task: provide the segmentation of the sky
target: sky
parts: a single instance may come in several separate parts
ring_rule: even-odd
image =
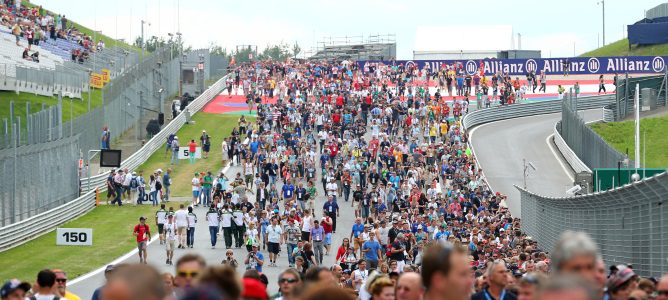
[[[464,1],[442,0],[285,0],[281,1],[269,0],[115,0],[111,1],[69,0],[32,0],[48,9],[65,15],[70,19],[115,38],[134,40],[141,32],[141,20],[147,21],[144,30],[145,37],[156,36],[168,37],[168,33],[182,32],[185,43],[196,48],[206,48],[213,44],[234,50],[238,45],[256,45],[260,51],[267,45],[282,43],[293,44],[297,41],[303,50],[300,56],[308,53],[324,40],[346,37],[357,41],[361,36],[394,34],[397,45],[397,59],[412,59],[414,50],[426,50],[415,48],[417,28],[473,24],[478,25],[511,25],[515,34],[521,33],[523,50],[542,50],[542,57],[561,57],[578,55],[602,45],[602,7],[597,0],[560,0],[556,1],[534,0],[468,0]],[[606,0],[605,5],[605,43],[610,43],[626,36],[625,27],[643,18],[646,10],[668,1],[664,0]],[[447,36],[434,36],[435,43],[448,40]],[[471,36],[471,39],[484,40],[486,36]],[[451,41],[462,44],[465,49],[466,41]]]

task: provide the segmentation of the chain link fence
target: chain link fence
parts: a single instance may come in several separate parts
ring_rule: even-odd
[[[12,118],[11,133],[6,119],[4,125],[3,143],[11,146],[0,151],[0,222],[3,226],[29,218],[65,203],[79,196],[77,159],[79,159],[78,134],[63,139],[62,128],[62,104],[31,114],[27,114],[27,129],[25,134],[21,134],[20,125],[22,121],[20,117]]]
[[[577,111],[578,101],[587,101],[578,98],[572,93],[566,93],[562,102],[562,119],[557,128],[566,143],[581,160],[591,169],[598,168],[616,168],[619,162],[625,160],[625,156],[612,147],[588,126]]]
[[[516,186],[521,195],[522,229],[547,251],[552,251],[562,232],[569,230],[585,231],[593,237],[599,246],[606,265],[632,264],[635,271],[642,276],[650,276],[659,277],[668,272],[668,202],[668,173],[663,173],[636,183],[604,192],[568,198],[554,198],[537,195]]]

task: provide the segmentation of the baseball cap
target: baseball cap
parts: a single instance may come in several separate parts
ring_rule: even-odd
[[[20,288],[26,292],[30,291],[31,287],[31,284],[27,282],[22,282],[17,279],[12,279],[10,280],[5,282],[0,290],[0,297],[5,298],[12,292]]]
[[[240,297],[245,298],[265,300],[269,298],[266,290],[266,286],[256,279],[252,278],[244,278],[242,281],[243,286],[243,290]]]
[[[618,271],[608,279],[607,286],[609,290],[615,290],[622,285],[633,278],[637,276],[632,269],[626,266],[622,265],[617,265]]]
[[[141,220],[146,220],[146,217],[144,216],[142,216],[138,219]]]

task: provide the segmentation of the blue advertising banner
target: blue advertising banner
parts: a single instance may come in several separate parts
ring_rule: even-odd
[[[569,74],[580,75],[624,73],[635,74],[658,73],[664,72],[666,59],[668,61],[668,56],[628,56],[626,57],[583,57],[559,58],[512,59],[453,60],[408,60],[386,61],[358,61],[358,65],[362,68],[366,66],[382,64],[391,66],[403,64],[404,66],[415,65],[420,69],[424,69],[427,64],[432,71],[437,70],[442,66],[454,66],[471,75],[483,71],[487,75],[492,75],[496,73],[506,73],[510,75],[526,75],[530,70],[539,74],[542,70],[548,75],[562,75],[567,67]]]

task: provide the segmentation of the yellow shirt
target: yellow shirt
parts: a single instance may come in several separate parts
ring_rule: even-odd
[[[82,299],[78,296],[68,291],[67,290],[64,296],[67,300],[80,300]]]

